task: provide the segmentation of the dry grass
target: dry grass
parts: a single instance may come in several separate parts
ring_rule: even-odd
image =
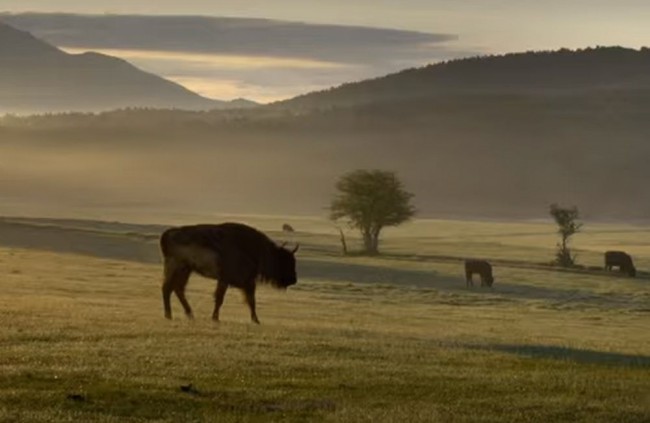
[[[150,260],[155,241],[125,233],[103,234],[96,230],[80,235],[63,227],[25,231],[22,239],[2,226],[7,241],[21,241],[32,249],[0,247],[0,421],[373,421],[536,421],[635,422],[650,420],[650,282],[595,274],[565,273],[533,267],[496,266],[497,281],[494,290],[465,290],[457,262],[425,257],[441,254],[458,257],[483,245],[480,256],[538,261],[553,249],[539,239],[554,240],[548,225],[476,223],[468,226],[481,237],[462,231],[459,222],[426,222],[427,230],[406,227],[394,232],[384,247],[393,255],[386,258],[336,257],[337,238],[320,221],[312,231],[291,236],[304,243],[299,285],[283,294],[265,287],[258,294],[260,326],[252,325],[237,291],[228,293],[220,325],[210,322],[213,282],[196,277],[190,282],[189,297],[198,319],[186,322],[175,302],[176,321],[168,322],[162,318],[159,265]],[[620,243],[635,240],[637,263],[650,263],[641,227],[638,233],[614,226]],[[599,246],[612,232],[584,234],[579,248],[596,256]],[[120,239],[126,251],[141,243],[143,263],[94,256],[118,257]],[[84,244],[83,255],[35,250],[40,242],[51,250],[70,251],[69,240]],[[538,256],[530,259],[528,251],[538,251]]]

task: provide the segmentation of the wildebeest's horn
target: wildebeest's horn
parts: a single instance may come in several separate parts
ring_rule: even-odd
[[[300,246],[299,242],[297,245],[296,243],[296,247],[292,250],[292,254],[295,254],[298,250]]]

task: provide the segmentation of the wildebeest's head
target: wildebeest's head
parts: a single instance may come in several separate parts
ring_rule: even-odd
[[[485,279],[485,283],[488,287],[492,287],[492,286],[494,282],[494,277],[492,275],[488,275]]]
[[[298,245],[292,250],[285,249],[283,245],[277,248],[276,256],[277,260],[277,273],[272,283],[272,284],[278,288],[286,288],[297,283],[296,266],[295,254],[300,246]]]
[[[633,265],[629,265],[631,266],[628,269],[628,275],[632,277],[636,277],[636,269]]]

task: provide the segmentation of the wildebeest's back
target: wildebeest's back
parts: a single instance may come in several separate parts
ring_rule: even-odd
[[[477,260],[469,259],[465,261],[465,268],[466,272],[476,273],[488,275],[492,275],[492,267],[490,263],[484,260]]]
[[[265,256],[273,245],[272,241],[264,234],[246,225],[234,223],[226,223],[215,225],[208,224],[187,226],[168,229],[161,236],[161,250],[166,260],[177,260],[203,276],[225,280],[230,284],[237,286],[241,281],[251,279],[258,271],[260,258]]]
[[[606,251],[605,255],[605,259],[606,265],[615,265],[613,266],[625,265],[631,262],[631,257],[626,253],[622,251]]]

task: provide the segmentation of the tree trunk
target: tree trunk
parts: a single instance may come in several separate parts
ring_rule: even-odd
[[[376,229],[372,234],[373,254],[379,254],[378,246],[379,242],[379,234],[380,230],[378,229]]]
[[[570,267],[574,265],[574,260],[568,247],[568,242],[570,235],[565,233],[561,233],[561,244],[558,244],[558,249],[557,256],[556,260],[558,264],[564,267]]]
[[[347,245],[345,237],[343,232],[342,229],[339,228],[340,234],[340,239],[342,246],[343,255],[347,255],[348,253]]]
[[[365,251],[367,254],[374,255],[378,253],[377,244],[377,240],[373,233],[371,233],[370,229],[365,229],[362,233],[363,237]]]

